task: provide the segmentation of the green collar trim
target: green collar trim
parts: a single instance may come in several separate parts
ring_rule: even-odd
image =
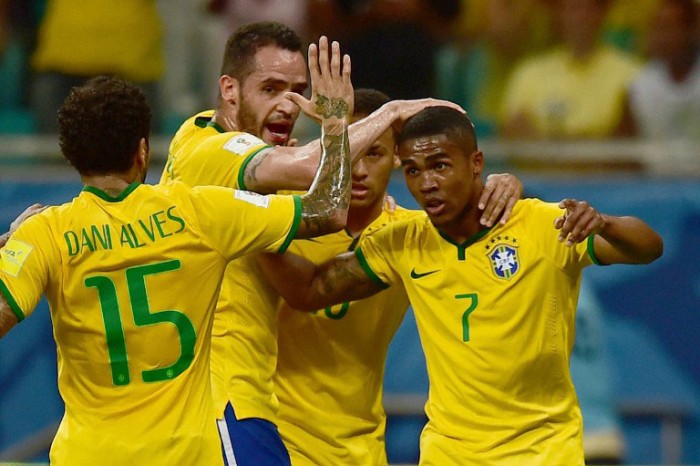
[[[206,124],[206,126],[214,128],[217,132],[222,133],[226,133],[227,131],[223,128],[211,118]]]
[[[443,239],[452,244],[457,248],[459,260],[465,260],[466,256],[466,249],[472,244],[478,241],[489,233],[494,227],[492,226],[478,232],[470,238],[469,238],[464,242],[460,244],[453,239],[444,232],[440,230],[437,231]]]
[[[137,188],[142,183],[135,181],[128,186],[122,193],[115,197],[110,196],[110,195],[98,188],[91,186],[84,186],[82,191],[91,193],[104,200],[105,201],[114,203],[119,202],[123,200]]]

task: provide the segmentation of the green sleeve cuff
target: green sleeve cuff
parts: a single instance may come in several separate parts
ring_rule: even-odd
[[[295,208],[294,217],[292,225],[286,239],[278,251],[280,254],[285,252],[295,238],[301,222],[302,216],[302,201],[300,195],[293,195],[293,199]]]
[[[4,297],[13,312],[17,318],[19,323],[24,320],[25,316],[21,309],[15,300],[7,287],[0,278],[0,292]]]
[[[355,254],[359,261],[361,266],[367,275],[378,285],[382,288],[385,289],[389,287],[389,285],[383,282],[370,267],[362,251],[361,247],[355,250]]]
[[[601,264],[595,253],[594,244],[594,239],[595,235],[591,234],[587,239],[587,251],[589,256],[594,264],[600,266],[606,264]]]

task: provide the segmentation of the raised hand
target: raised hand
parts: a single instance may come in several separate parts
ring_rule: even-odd
[[[311,87],[312,94],[310,100],[297,93],[288,93],[284,96],[296,103],[307,116],[318,121],[333,117],[340,118],[351,117],[353,110],[354,92],[350,78],[351,70],[351,63],[350,58],[347,54],[341,57],[339,42],[334,41],[330,46],[330,58],[329,54],[329,43],[327,37],[323,36],[319,40],[319,44],[310,44],[308,51],[308,65],[310,73]]]

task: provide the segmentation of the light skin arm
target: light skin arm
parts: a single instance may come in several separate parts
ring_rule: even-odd
[[[346,55],[341,59],[340,48],[337,42],[332,43],[330,57],[327,37],[321,37],[318,46],[310,44],[308,56],[310,74],[313,91],[310,101],[297,94],[299,101],[304,105],[313,106],[322,119],[321,156],[316,175],[307,193],[302,198],[302,219],[295,238],[305,238],[327,234],[340,230],[346,225],[351,186],[350,151],[348,137],[348,123],[353,111],[354,92],[350,79],[350,58]]]
[[[555,220],[554,227],[560,230],[559,240],[570,246],[583,241],[591,234],[595,234],[594,243],[595,254],[601,264],[647,264],[659,258],[663,252],[663,240],[651,227],[638,218],[627,216],[620,217],[603,214],[599,212],[585,201],[579,201],[572,199],[565,199],[560,202],[559,207],[566,209],[565,214]]]
[[[320,140],[315,140],[301,147],[277,146],[258,154],[247,164],[244,174],[245,185],[250,190],[265,194],[285,190],[307,190],[316,172],[322,150]],[[436,99],[426,98],[426,99],[390,101],[367,117],[350,125],[348,132],[352,159],[360,156],[388,129],[394,125],[400,125],[406,120],[426,107],[440,105],[445,105],[463,111],[459,106],[451,102]],[[297,94],[289,93],[286,97],[296,102],[305,113],[315,120],[321,120],[315,106],[306,104],[307,100]]]
[[[279,254],[261,254],[258,259],[265,275],[272,285],[291,307],[300,310],[311,311],[347,301],[352,301],[366,298],[380,292],[383,288],[368,276],[362,267],[354,252],[349,252],[338,256],[321,265],[315,265],[306,259],[291,253]]]
[[[1,235],[0,236],[0,249],[5,246],[5,245],[14,231],[28,218],[39,213],[47,208],[49,206],[44,206],[40,204],[34,204],[27,208],[11,223],[9,231]]]

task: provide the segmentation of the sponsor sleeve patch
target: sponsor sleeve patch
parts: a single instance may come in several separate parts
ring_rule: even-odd
[[[248,133],[238,133],[227,141],[223,146],[224,149],[239,155],[244,155],[254,148],[265,144],[265,142],[258,138]]]
[[[16,240],[10,239],[0,253],[0,270],[14,277],[17,277],[23,265],[33,250],[32,246],[26,243]]]
[[[264,208],[268,208],[270,201],[270,197],[256,193],[247,191],[235,190],[234,193],[234,198],[247,202],[256,206]]]

